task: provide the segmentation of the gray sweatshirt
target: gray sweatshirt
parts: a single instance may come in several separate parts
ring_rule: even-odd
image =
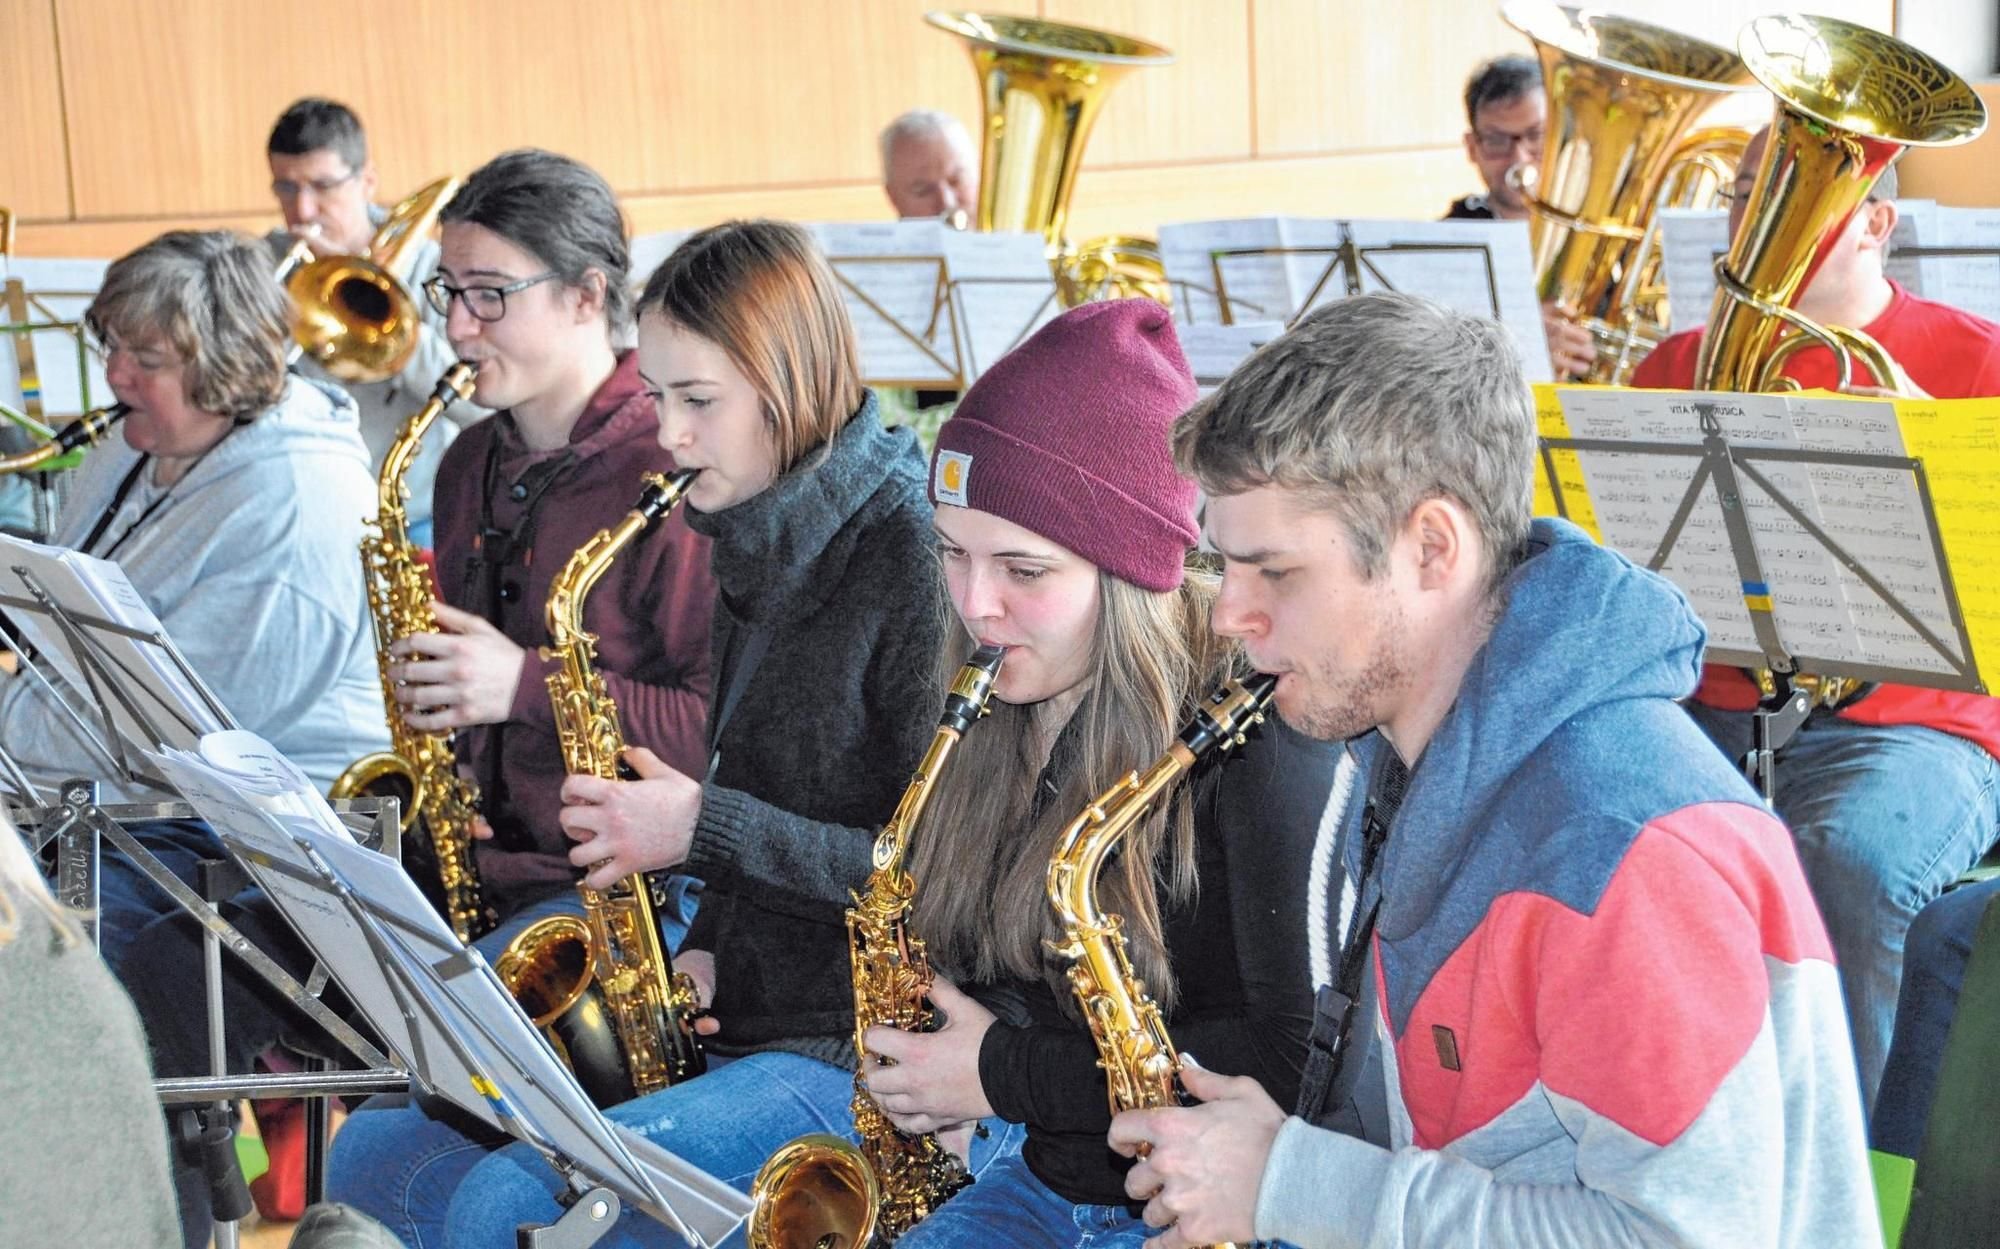
[[[364,518],[374,513],[374,490],[351,399],[330,387],[294,376],[278,405],[234,430],[163,496],[146,468],[91,551],[111,556],[151,606],[192,667],[243,726],[265,737],[296,762],[322,790],[359,755],[388,746],[388,735],[358,554]],[[67,775],[102,775],[104,766],[37,683],[16,676],[0,680],[0,740],[38,785],[52,787]],[[77,548],[108,509],[138,454],[115,437],[91,453],[81,468],[52,543]],[[139,794],[112,786],[105,801],[136,800]]]

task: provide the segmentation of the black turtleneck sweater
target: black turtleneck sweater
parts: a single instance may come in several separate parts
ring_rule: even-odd
[[[1192,778],[1198,886],[1192,899],[1162,906],[1163,935],[1179,994],[1164,1022],[1174,1046],[1216,1072],[1254,1077],[1283,1108],[1292,1106],[1298,1095],[1314,1004],[1306,931],[1307,893],[1315,834],[1332,786],[1340,749],[1306,737],[1271,716],[1236,751],[1206,762]],[[1027,1127],[1023,1158],[1041,1183],[1074,1204],[1127,1205],[1123,1179],[1133,1163],[1111,1151],[1106,1141],[1111,1116],[1106,1077],[1087,1027],[1075,1017],[1069,988],[1014,981],[966,988],[1000,1015],[983,1040],[979,1062],[982,1087],[998,1116]]]
[[[689,526],[713,539],[712,568],[717,584],[710,735],[717,754],[684,870],[707,884],[684,948],[712,951],[717,960],[715,1014],[723,1030],[706,1044],[720,1055],[782,1049],[854,1069],[852,994],[844,916],[850,892],[866,881],[875,831],[889,818],[936,725],[935,666],[943,638],[924,459],[912,433],[882,428],[873,394],[834,440],[752,499],[715,513],[688,512]],[[769,632],[761,657],[744,673],[760,628]],[[718,739],[714,723],[729,708]]]

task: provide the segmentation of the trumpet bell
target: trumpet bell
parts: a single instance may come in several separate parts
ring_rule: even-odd
[[[412,295],[391,273],[364,257],[331,255],[300,266],[287,281],[287,289],[300,313],[293,335],[305,354],[316,361],[328,374],[342,381],[361,382],[377,381],[395,375],[407,364],[418,346],[419,311]]]
[[[828,1134],[813,1134],[789,1142],[767,1161],[751,1186],[754,1206],[747,1231],[748,1243],[755,1249],[866,1249],[874,1235],[881,1195],[878,1179],[857,1147],[843,1138]]]

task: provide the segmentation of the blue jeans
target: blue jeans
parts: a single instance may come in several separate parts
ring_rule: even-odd
[[[1950,891],[1923,909],[1909,930],[1894,1033],[1870,1126],[1872,1148],[1914,1159],[1921,1150],[1946,1045],[1973,942],[1984,913],[2000,894],[2000,877]]]
[[[1887,1055],[1895,1016],[1906,932],[1919,911],[1979,860],[2000,834],[2000,763],[1974,742],[1919,726],[1878,726],[1854,723],[1823,712],[1813,715],[1777,756],[1775,811],[1791,827],[1802,865],[1824,918],[1838,963],[1866,1106],[1872,1107]],[[1729,756],[1740,760],[1750,747],[1750,715],[1689,705],[1690,715]]]
[[[337,1136],[330,1197],[355,1204],[389,1225],[413,1249],[434,1249],[441,1245],[471,1247],[511,1244],[520,1223],[552,1223],[561,1213],[562,1180],[533,1149],[515,1143],[497,1151],[439,1124],[419,1125],[414,1108],[380,1111],[364,1106]],[[771,1052],[731,1061],[712,1058],[706,1075],[609,1110],[606,1117],[647,1137],[683,1159],[746,1193],[759,1168],[784,1142],[811,1132],[832,1132],[853,1141],[851,1073],[802,1056]],[[630,1211],[598,1244],[603,1248],[678,1245],[681,1240],[645,1214]],[[991,1120],[988,1139],[974,1139],[971,1161],[975,1175],[1020,1147],[1021,1129]],[[741,1232],[726,1243],[743,1244]]]
[[[1007,1246],[1014,1249],[1126,1249],[1161,1233],[1119,1205],[1074,1205],[1040,1182],[1017,1153],[992,1165],[978,1183],[957,1194],[898,1241],[899,1249]]]

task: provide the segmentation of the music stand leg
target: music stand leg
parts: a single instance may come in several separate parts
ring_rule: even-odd
[[[615,1193],[605,1187],[593,1187],[580,1194],[555,1223],[547,1225],[522,1225],[517,1230],[517,1249],[590,1249],[614,1226],[621,1212],[621,1202]]]

